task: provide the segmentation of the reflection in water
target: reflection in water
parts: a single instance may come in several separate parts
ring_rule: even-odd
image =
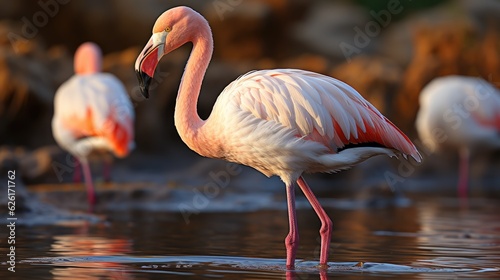
[[[63,235],[55,236],[50,251],[60,256],[71,257],[116,256],[125,255],[132,252],[132,242],[127,239],[115,237],[111,238],[92,236],[88,233],[88,226],[86,225],[73,235]],[[57,266],[52,269],[51,272],[55,280],[64,279],[90,280],[107,278],[108,279],[131,279],[128,274],[126,265],[114,262],[83,262],[73,261],[61,267]]]
[[[32,233],[23,243],[51,244],[49,252],[31,247],[29,256],[36,257],[54,256],[58,258],[45,260],[45,266],[36,266],[32,263],[19,273],[26,273],[26,279],[33,278],[29,273],[31,268],[50,269],[51,279],[165,279],[206,278],[243,279],[331,279],[335,276],[351,279],[358,279],[369,273],[372,277],[385,278],[424,279],[433,278],[494,278],[500,275],[498,267],[500,246],[500,202],[494,199],[471,199],[465,209],[456,199],[432,198],[412,198],[413,203],[406,207],[358,208],[326,208],[334,223],[331,248],[330,267],[327,272],[317,269],[319,254],[319,233],[320,223],[311,208],[304,208],[298,211],[300,238],[296,271],[286,271],[284,241],[288,228],[285,209],[242,213],[200,213],[190,218],[190,223],[186,223],[180,213],[130,212],[108,213],[108,223],[82,226],[59,232],[55,229],[39,228],[38,232],[56,231],[54,236],[39,235],[36,228],[30,229]],[[357,262],[366,264],[357,267]]]
[[[419,208],[419,217],[421,225],[421,229],[418,239],[418,248],[425,251],[425,258],[421,258],[418,263],[447,267],[463,267],[473,266],[478,268],[483,267],[498,267],[500,260],[498,253],[500,249],[500,206],[498,200],[480,199],[470,199],[465,207],[462,201],[454,199],[440,199]]]
[[[76,236],[67,235],[65,236],[54,236],[54,242],[51,247],[51,251],[63,256],[95,256],[118,255],[122,255],[131,252],[131,241],[124,239],[111,239],[100,237],[96,237],[76,235]]]

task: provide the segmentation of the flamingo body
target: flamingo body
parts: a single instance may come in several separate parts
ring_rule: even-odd
[[[249,72],[228,85],[219,96],[208,119],[200,120],[196,106],[203,78],[211,57],[213,48],[212,35],[207,21],[198,13],[187,7],[176,7],[165,12],[158,18],[153,28],[153,34],[136,61],[135,67],[143,95],[149,97],[148,89],[158,61],[166,54],[188,42],[193,42],[193,49],[185,69],[178,92],[174,116],[175,124],[181,138],[190,148],[203,156],[224,159],[253,167],[268,176],[279,175],[286,187],[290,231],[285,240],[287,254],[286,265],[293,269],[299,240],[295,210],[294,181],[299,186],[317,214],[322,224],[320,231],[321,241],[320,264],[326,267],[332,228],[332,222],[301,175],[305,172],[333,172],[350,167],[372,156],[402,154],[420,161],[420,155],[409,139],[356,91],[345,83],[330,77],[302,70],[288,69],[264,70]]]
[[[421,91],[419,100],[420,106],[416,121],[416,128],[422,141],[434,152],[446,146],[459,150],[460,160],[458,191],[461,196],[466,195],[467,191],[469,167],[469,156],[471,152],[481,149],[500,149],[500,91],[484,80],[479,78],[460,76],[448,76],[434,79]]]
[[[198,149],[206,156],[225,159],[251,166],[268,176],[276,175],[281,177],[285,183],[292,183],[304,172],[335,172],[349,167],[369,157],[379,154],[393,155],[393,150],[399,150],[417,159],[419,156],[410,141],[374,107],[349,85],[330,77],[307,71],[292,69],[275,69],[250,72],[228,85],[219,96],[205,125],[213,145],[207,145],[208,150]],[[364,143],[376,143],[383,147],[362,147],[342,149],[349,145],[355,146]]]
[[[55,95],[54,102],[54,115],[52,121],[52,127],[54,138],[59,145],[77,158],[82,164],[89,197],[89,202],[93,203],[94,198],[92,180],[88,166],[87,158],[92,151],[106,151],[114,153],[118,157],[125,157],[135,145],[133,141],[134,135],[133,127],[134,113],[133,108],[123,85],[117,78],[110,74],[100,72],[100,49],[93,43],[84,43],[77,51],[75,58],[75,68],[76,74],[60,86]]]
[[[53,119],[53,128],[54,136],[59,145],[75,155],[87,156],[93,150],[103,149],[111,152],[120,157],[126,156],[133,145],[133,120],[134,116],[133,109],[124,87],[118,79],[110,74],[102,73],[83,75],[75,75],[63,84],[56,93],[54,104],[55,108],[55,115]]]

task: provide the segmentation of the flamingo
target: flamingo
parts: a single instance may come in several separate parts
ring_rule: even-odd
[[[59,87],[54,98],[54,115],[52,121],[52,129],[55,140],[60,146],[74,156],[80,163],[83,172],[86,185],[88,202],[91,209],[95,204],[95,193],[87,157],[93,152],[109,151],[120,157],[126,156],[134,146],[134,132],[133,128],[134,114],[133,107],[123,84],[113,75],[101,72],[102,56],[100,48],[94,43],[86,42],[77,48],[74,59],[74,75]]]
[[[321,241],[320,265],[326,268],[332,228],[332,222],[301,174],[307,172],[334,172],[348,168],[375,155],[395,156],[396,152],[420,160],[421,156],[409,139],[394,125],[350,86],[336,79],[312,72],[293,69],[262,70],[249,72],[231,83],[220,94],[208,119],[202,121],[197,112],[197,102],[203,78],[212,55],[213,43],[211,31],[207,20],[189,7],[180,6],[167,10],[155,22],[152,36],[136,59],[135,68],[142,94],[149,99],[149,87],[157,65],[162,57],[185,43],[191,42],[193,46],[180,84],[175,107],[174,121],[180,137],[190,149],[205,157],[222,159],[252,167],[267,176],[278,175],[286,186],[289,223],[289,232],[285,239],[287,268],[293,269],[299,240],[295,207],[294,181],[298,184],[321,221]]]
[[[470,154],[480,149],[500,149],[500,91],[483,79],[474,77],[456,76],[438,77],[432,81],[421,91],[419,99],[420,107],[416,121],[416,126],[420,139],[432,152],[447,146],[457,149],[459,154],[458,196],[463,197],[467,196],[469,179],[469,168]]]

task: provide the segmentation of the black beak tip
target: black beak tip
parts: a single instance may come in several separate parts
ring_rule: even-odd
[[[149,96],[150,98],[149,92],[147,88],[141,86],[140,89],[142,94],[145,99],[149,99]]]
[[[149,98],[149,86],[152,80],[152,77],[151,77],[147,74],[141,71],[136,70],[136,75],[139,82],[140,90],[142,95],[147,99]]]

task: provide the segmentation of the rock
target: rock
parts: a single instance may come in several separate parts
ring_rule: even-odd
[[[18,168],[19,164],[17,157],[14,152],[14,149],[10,147],[0,147],[0,170],[1,174],[6,174],[10,170],[14,170]]]
[[[392,46],[379,49],[379,53],[395,61],[405,69],[400,88],[396,90],[393,107],[393,113],[399,117],[394,123],[405,131],[414,130],[414,122],[418,108],[418,99],[420,92],[426,84],[436,77],[455,74],[470,76],[479,76],[491,81],[500,78],[500,57],[498,50],[500,43],[498,34],[499,18],[490,16],[500,7],[497,1],[486,1],[479,3],[469,0],[453,2],[448,2],[422,12],[416,13],[389,27],[383,36],[382,46]]]
[[[105,53],[119,51],[127,47],[134,46],[140,43],[146,44],[155,20],[162,12],[174,6],[185,5],[201,10],[206,4],[199,1],[186,1],[174,0],[170,1],[154,0],[148,1],[147,5],[131,0],[111,0],[107,1],[91,0],[83,2],[75,1],[52,1],[59,4],[49,16],[45,10],[40,4],[48,1],[38,1],[20,0],[13,4],[8,4],[12,10],[2,9],[2,18],[7,18],[21,24],[28,20],[36,28],[33,37],[37,38],[42,37],[50,45],[62,44],[68,47],[72,54],[81,43],[90,40],[99,44]],[[34,19],[35,13],[47,15],[47,22],[37,23]],[[26,38],[31,36],[26,36],[21,31],[20,35]]]
[[[49,146],[44,146],[22,156],[19,160],[20,169],[23,179],[27,184],[52,182],[54,183],[61,182],[56,173],[57,169],[55,169],[58,165],[54,163],[59,163],[66,166],[67,153],[54,144]]]
[[[91,214],[81,213],[76,213],[57,208],[40,200],[27,189],[24,182],[19,178],[16,171],[16,178],[14,179],[15,187],[11,187],[15,192],[15,208],[13,214],[15,215],[10,215],[8,208],[8,202],[10,202],[7,190],[0,192],[0,218],[6,221],[7,217],[17,217],[16,225],[32,226],[33,225],[54,225],[66,221],[73,221],[97,223],[102,221],[102,218]],[[0,175],[0,180],[7,182],[6,172],[2,172]]]
[[[289,26],[301,18],[304,13],[311,4],[304,0],[295,0],[291,1],[277,0],[264,0],[238,1],[220,0],[218,1],[213,1],[205,7],[203,14],[207,19],[212,29],[215,43],[215,59],[220,59],[234,63],[238,63],[258,60],[265,57],[282,58],[292,53],[297,49],[293,42],[289,32]]]
[[[400,85],[402,78],[402,67],[393,61],[382,57],[372,56],[359,56],[354,58],[351,62],[342,64],[335,68],[331,72],[331,76],[343,81],[350,85],[354,88],[371,103],[385,115],[391,119],[397,116],[393,114],[392,101],[395,97],[395,91]]]
[[[4,146],[0,147],[0,168],[7,172],[6,170],[15,170],[18,178],[24,182],[29,184],[44,183],[54,183],[61,182],[63,178],[59,178],[54,167],[67,166],[67,153],[54,144],[50,146],[46,146],[30,151],[26,150],[22,146],[14,147]]]
[[[12,143],[18,145],[26,145],[30,147],[53,143],[50,128],[50,122],[52,115],[53,97],[58,85],[71,74],[71,61],[66,52],[59,48],[44,49],[42,43],[35,39],[23,41],[16,41],[12,46],[9,40],[2,41],[0,45],[0,101],[0,134],[4,136],[1,143]],[[9,32],[18,32],[18,26],[3,21],[0,25],[0,37],[8,36]]]
[[[414,122],[418,108],[418,101],[420,92],[426,84],[436,77],[455,74],[466,75],[477,75],[478,66],[473,58],[477,41],[471,39],[469,27],[453,23],[441,25],[438,29],[434,26],[422,25],[415,34],[414,43],[415,48],[413,56],[403,76],[403,81],[395,99],[394,109],[399,118],[396,124],[400,126],[403,130],[409,130],[414,128]],[[466,43],[467,40],[474,43]]]

